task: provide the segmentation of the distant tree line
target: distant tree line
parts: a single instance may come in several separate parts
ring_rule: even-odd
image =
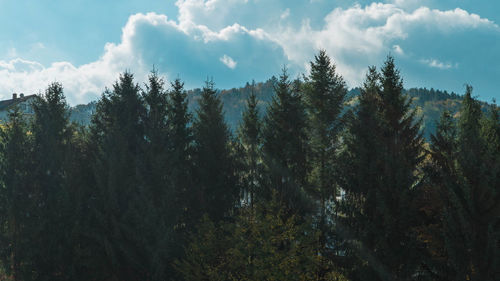
[[[300,79],[290,80],[286,69],[271,82],[274,94],[264,109],[256,94],[256,84],[247,84],[248,97],[238,129],[233,133],[225,121],[223,103],[213,81],[207,81],[201,92],[194,113],[188,109],[187,93],[181,80],[177,79],[168,84],[153,70],[146,85],[139,86],[131,73],[125,71],[98,101],[90,125],[82,126],[72,122],[61,84],[53,82],[33,104],[34,116],[26,117],[17,109],[12,110],[0,131],[0,276],[2,280],[103,280],[354,280],[463,280],[494,281],[500,276],[500,111],[496,105],[490,105],[486,113],[472,94],[472,87],[467,86],[457,115],[445,110],[428,141],[422,136],[422,117],[412,106],[393,58],[389,56],[381,68],[370,67],[358,95],[349,95],[345,82],[326,53],[321,50],[310,64],[310,74]],[[427,99],[440,99],[440,91]]]

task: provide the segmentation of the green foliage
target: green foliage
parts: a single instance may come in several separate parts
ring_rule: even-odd
[[[359,246],[350,247],[354,260],[359,259],[357,266],[353,268],[353,276],[360,280],[409,280],[415,272],[418,256],[417,241],[412,229],[415,224],[416,210],[412,203],[412,198],[420,179],[418,168],[423,159],[423,140],[419,130],[420,124],[415,119],[415,111],[411,110],[409,101],[403,93],[402,81],[395,67],[393,58],[388,56],[380,75],[374,68],[370,68],[361,94],[356,116],[351,122],[348,137],[346,143],[344,177],[341,187],[347,191],[347,198],[341,212],[345,218],[344,226],[348,229],[344,234],[348,240],[352,239],[359,242]]]
[[[300,90],[300,81],[290,82],[286,69],[284,69],[275,87],[275,95],[267,110],[264,120],[263,133],[263,144],[264,160],[268,176],[267,183],[267,199],[276,190],[279,201],[283,204],[291,211],[293,210],[302,213],[309,208],[307,201],[305,190],[307,182],[307,175],[309,170],[307,158],[308,145],[307,124],[307,118]]]
[[[188,110],[187,92],[183,89],[184,85],[178,78],[171,84],[172,89],[169,92],[169,97],[167,105],[167,118],[169,143],[168,154],[170,164],[168,174],[169,180],[174,188],[174,195],[175,201],[171,203],[181,212],[177,222],[176,228],[180,231],[185,231],[189,226],[193,226],[196,221],[196,216],[192,218],[192,206],[196,206],[196,193],[193,179],[194,173],[194,169],[192,161],[193,155],[193,133],[190,125],[192,122],[192,116]]]
[[[259,116],[259,111],[257,105],[257,100],[253,90],[255,83],[252,83],[252,92],[247,101],[246,109],[243,113],[242,121],[240,124],[238,134],[239,140],[243,146],[244,154],[242,158],[244,159],[244,182],[243,199],[247,205],[253,206],[258,196],[255,194],[261,194],[262,190],[258,190],[262,182],[262,158],[261,154],[262,144],[262,122]]]
[[[307,223],[300,223],[296,216],[289,216],[276,200],[271,200],[264,206],[256,202],[255,209],[247,208],[241,209],[234,222],[223,222],[215,225],[206,215],[200,224],[196,234],[191,238],[191,242],[186,250],[186,257],[176,263],[185,280],[339,280],[347,280],[330,265],[322,261],[324,259],[317,250],[317,241],[320,234]]]
[[[236,179],[234,161],[230,145],[230,132],[224,120],[223,109],[223,105],[215,90],[213,81],[207,81],[202,93],[196,117],[193,124],[195,147],[194,164],[196,168],[197,187],[194,191],[197,200],[195,208],[198,208],[195,212],[200,215],[204,213],[208,214],[210,218],[217,221],[222,219],[235,207],[239,195],[239,191]]]
[[[30,274],[33,269],[32,265],[35,258],[32,251],[33,244],[32,241],[36,220],[35,215],[37,211],[35,202],[31,199],[35,191],[31,182],[30,170],[34,167],[31,158],[33,140],[28,132],[28,126],[19,109],[15,108],[9,115],[9,122],[1,131],[1,173],[2,181],[0,198],[1,200],[1,224],[2,228],[1,235],[1,254],[0,258],[5,269],[5,274],[12,276],[14,280],[32,280],[33,276]]]
[[[498,273],[498,266],[500,258],[498,254],[500,231],[497,226],[500,218],[499,183],[499,157],[500,123],[498,117],[498,109],[493,105],[488,118],[482,114],[480,103],[471,97],[472,87],[468,86],[463,100],[460,117],[456,125],[447,114],[444,115],[436,133],[432,138],[433,173],[430,180],[441,192],[443,198],[442,229],[443,251],[448,261],[438,272],[452,280],[462,279],[467,280],[494,280]]]
[[[336,73],[336,68],[323,49],[315,57],[315,61],[311,63],[311,73],[304,86],[308,121],[308,130],[310,151],[308,157],[310,167],[308,192],[319,202],[318,221],[318,227],[321,231],[320,241],[324,246],[334,243],[334,238],[331,232],[333,222],[327,218],[332,215],[332,206],[338,192],[338,172],[340,165],[338,154],[341,146],[340,135],[344,127],[343,112],[347,91],[345,83],[342,77]],[[328,247],[323,247],[322,255],[332,255],[332,250],[327,251]]]
[[[487,106],[472,97],[472,88],[468,87],[464,97],[439,91],[422,89],[404,90],[402,79],[390,56],[379,73],[374,67],[369,68],[363,87],[347,91],[343,80],[324,51],[320,51],[311,64],[311,74],[303,80],[290,80],[286,71],[264,83],[247,83],[245,88],[217,91],[210,80],[202,90],[187,92],[178,78],[167,91],[164,80],[153,70],[142,90],[129,72],[122,74],[112,88],[105,91],[98,103],[70,109],[65,101],[62,85],[51,83],[44,94],[34,99],[32,117],[13,108],[6,122],[0,123],[0,279],[7,280],[334,280],[399,280],[493,280],[500,275],[500,193],[500,109],[495,105]],[[90,126],[69,123],[95,111]],[[437,128],[428,145],[423,138],[430,128]],[[241,118],[236,138],[230,131]],[[429,125],[445,108],[439,123]]]
[[[307,106],[307,111],[309,119],[309,128],[311,155],[310,156],[311,166],[315,167],[311,170],[311,182],[313,194],[323,202],[323,210],[324,208],[324,201],[331,200],[335,193],[335,172],[338,168],[336,166],[336,156],[339,146],[339,134],[343,128],[343,123],[341,117],[347,92],[346,86],[343,78],[336,73],[336,68],[323,49],[315,58],[315,62],[311,62],[311,73],[305,87],[305,98]]]
[[[71,195],[67,170],[68,159],[71,151],[70,141],[73,133],[69,123],[69,117],[68,106],[64,97],[62,85],[58,83],[52,83],[47,89],[44,96],[38,97],[32,105],[34,113],[34,118],[31,128],[33,135],[33,152],[34,168],[31,172],[35,194],[35,200],[38,207],[36,215],[38,221],[33,233],[36,238],[32,241],[34,245],[39,245],[32,250],[35,254],[34,266],[37,270],[37,280],[70,280],[72,253],[71,241],[72,223],[74,216],[74,210]]]
[[[114,85],[112,91],[108,90],[104,93],[97,106],[91,129],[94,149],[93,154],[95,186],[90,203],[93,217],[88,230],[92,240],[95,253],[95,260],[90,274],[107,278],[117,278],[121,280],[133,280],[139,278],[146,278],[151,273],[146,271],[147,267],[147,248],[144,242],[144,226],[143,216],[148,206],[144,199],[144,191],[141,187],[141,163],[144,145],[144,127],[142,123],[146,110],[139,92],[139,86],[133,83],[133,75],[125,72]]]

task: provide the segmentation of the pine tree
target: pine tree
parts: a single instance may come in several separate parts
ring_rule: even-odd
[[[359,242],[356,254],[360,258],[359,269],[354,270],[354,279],[369,280],[408,280],[415,273],[418,257],[417,241],[411,229],[415,224],[416,210],[412,204],[413,193],[420,180],[418,169],[424,155],[422,146],[423,140],[419,129],[421,123],[415,120],[415,112],[410,109],[410,104],[403,92],[403,84],[392,57],[388,57],[379,77],[374,68],[370,68],[357,110],[357,115],[350,128],[351,140],[347,140],[346,160],[343,187],[347,192],[347,200],[343,211],[347,218],[346,226],[349,239],[353,239]]]
[[[245,187],[243,199],[249,205],[253,207],[256,200],[259,186],[262,181],[260,177],[262,172],[261,162],[262,162],[261,156],[262,140],[261,142],[262,126],[257,105],[257,100],[254,92],[255,82],[253,82],[251,86],[251,92],[246,102],[246,107],[242,115],[242,121],[240,124],[238,134],[240,141],[243,146],[244,152]]]
[[[96,188],[89,203],[93,214],[93,218],[89,227],[89,232],[93,242],[91,246],[94,254],[91,266],[90,272],[96,276],[88,279],[99,277],[107,279],[114,278],[121,280],[149,279],[151,273],[147,271],[148,253],[144,246],[144,240],[149,234],[148,229],[144,228],[143,215],[148,208],[143,189],[146,188],[141,180],[142,158],[145,138],[143,122],[146,110],[140,95],[140,87],[133,82],[133,75],[126,71],[114,85],[112,90],[107,90],[98,103],[91,127],[91,134],[93,141],[93,150],[94,174],[96,181]]]
[[[301,219],[294,215],[289,216],[281,203],[272,199],[262,204],[256,201],[253,209],[248,206],[241,208],[238,213],[234,215],[234,222],[213,223],[207,216],[200,222],[198,231],[192,235],[184,259],[176,261],[176,267],[182,275],[185,280],[313,280],[347,280],[332,267],[322,262],[324,258],[316,251],[316,240],[319,233],[313,229],[310,222],[300,223]],[[318,272],[325,272],[321,277]]]
[[[347,115],[348,131],[344,137],[346,147],[341,156],[342,169],[341,173],[340,184],[346,193],[345,200],[341,201],[338,210],[341,215],[337,219],[337,230],[344,241],[357,240],[364,247],[372,250],[375,246],[373,231],[377,231],[372,224],[375,218],[376,199],[375,195],[378,187],[379,170],[381,158],[380,140],[377,136],[381,129],[378,115],[380,94],[380,76],[375,67],[370,67],[367,74],[358,102],[352,113]],[[353,280],[376,279],[370,266],[362,260],[367,258],[362,256],[357,252],[358,244],[347,244],[342,247],[346,254],[346,266]]]
[[[169,151],[169,159],[171,166],[168,173],[171,182],[175,190],[175,197],[176,199],[175,206],[183,212],[177,223],[178,229],[185,229],[189,219],[190,208],[195,204],[193,176],[193,134],[191,126],[192,120],[192,115],[188,109],[187,93],[184,89],[184,84],[180,79],[176,79],[171,85],[167,106],[168,108],[168,129],[170,142]]]
[[[169,259],[167,271],[171,279],[178,278],[177,274],[170,266],[173,260],[181,258],[183,254],[187,236],[189,231],[193,230],[197,222],[193,210],[196,205],[194,194],[195,187],[193,179],[194,175],[193,160],[193,134],[191,126],[192,120],[192,116],[188,109],[187,93],[184,89],[184,84],[180,79],[176,79],[171,84],[171,89],[168,93],[167,108],[167,128],[169,140],[168,145],[168,160],[170,164],[168,171],[165,171],[172,189],[171,198],[169,198],[169,211],[172,215],[168,217],[169,225],[170,242],[168,246],[168,255]]]
[[[47,89],[42,97],[38,97],[33,103],[34,118],[31,130],[33,134],[34,148],[33,158],[34,162],[33,179],[36,200],[39,208],[36,214],[38,219],[38,228],[36,232],[36,242],[39,246],[32,250],[36,255],[35,266],[39,280],[69,280],[67,274],[70,270],[72,253],[70,234],[72,230],[74,215],[74,210],[70,195],[72,191],[68,185],[66,166],[69,153],[69,143],[73,133],[69,124],[69,108],[65,100],[62,85],[58,83],[52,83]]]
[[[0,256],[1,262],[7,274],[11,276],[13,280],[33,280],[33,263],[34,257],[31,250],[35,246],[32,241],[36,223],[35,215],[37,211],[34,197],[35,191],[32,184],[30,175],[33,165],[31,157],[32,149],[32,140],[25,119],[17,106],[9,115],[8,123],[0,130],[1,136],[0,166],[1,186],[0,192],[1,208],[0,220],[3,227],[1,233]]]
[[[497,266],[500,258],[497,251],[500,231],[497,226],[499,221],[498,215],[500,208],[498,191],[499,175],[498,157],[499,153],[500,127],[497,116],[494,109],[488,119],[484,119],[479,102],[472,97],[472,87],[468,86],[463,101],[456,133],[448,117],[441,122],[439,129],[433,139],[433,158],[435,175],[432,179],[434,184],[442,189],[442,194],[444,203],[443,218],[443,228],[444,251],[448,261],[441,274],[449,276],[450,280],[462,279],[467,280],[494,280],[498,273]]]
[[[264,159],[268,175],[267,190],[268,199],[273,192],[273,190],[277,191],[278,200],[291,211],[303,214],[310,209],[310,205],[306,196],[305,190],[307,183],[308,164],[306,156],[308,151],[307,119],[301,93],[299,91],[300,81],[290,82],[286,69],[284,69],[275,87],[275,95],[267,110],[264,120],[263,133],[263,143]]]
[[[174,187],[167,172],[172,168],[169,156],[170,141],[168,123],[168,92],[164,90],[164,82],[154,70],[149,77],[149,83],[145,85],[145,90],[142,94],[146,109],[142,123],[144,131],[143,158],[140,164],[141,169],[139,194],[141,202],[138,210],[142,224],[143,235],[140,242],[144,252],[144,267],[153,280],[164,280],[171,275],[170,265],[172,248],[176,247],[174,231],[174,227],[180,212],[176,205]]]
[[[310,63],[311,67],[311,72],[306,84],[305,98],[309,120],[310,150],[309,158],[311,169],[309,178],[310,184],[310,190],[314,198],[319,201],[318,222],[318,226],[321,231],[320,243],[322,249],[323,255],[327,255],[327,244],[333,245],[332,236],[329,230],[333,228],[328,223],[327,216],[333,212],[332,204],[337,193],[337,184],[338,172],[340,164],[337,158],[340,146],[340,134],[343,128],[342,112],[347,92],[346,86],[342,77],[336,73],[336,68],[324,50],[321,50],[315,57],[315,61]]]
[[[76,125],[71,123],[73,133],[69,143],[69,151],[71,152],[68,156],[65,168],[67,175],[67,186],[71,187],[70,202],[72,203],[73,215],[71,237],[72,258],[70,262],[70,269],[67,276],[69,280],[80,281],[88,280],[94,273],[90,269],[96,268],[89,265],[94,262],[95,255],[94,248],[89,246],[93,244],[93,240],[88,233],[91,225],[93,211],[91,202],[95,199],[95,190],[96,184],[93,170],[94,166],[92,155],[91,137],[87,126]]]
[[[322,212],[324,212],[325,206],[325,201],[332,199],[335,193],[335,181],[334,177],[336,168],[335,154],[338,152],[339,144],[339,134],[342,129],[342,125],[341,115],[347,91],[343,78],[336,73],[336,68],[324,50],[321,50],[317,56],[315,56],[315,61],[310,63],[311,67],[311,71],[308,81],[305,98],[309,120],[309,129],[311,137],[311,183],[313,187],[315,197],[320,199],[322,203]]]
[[[195,144],[195,156],[196,182],[197,190],[195,191],[197,198],[197,203],[193,207],[198,209],[198,214],[207,213],[212,220],[218,221],[224,218],[235,207],[240,192],[235,175],[234,161],[232,156],[230,144],[230,132],[224,118],[223,109],[223,105],[214,87],[213,81],[207,81],[202,93],[193,127]]]

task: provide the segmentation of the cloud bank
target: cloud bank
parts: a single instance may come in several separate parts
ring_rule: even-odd
[[[339,71],[352,87],[360,85],[368,65],[380,65],[388,53],[394,54],[409,84],[447,88],[460,87],[465,82],[481,83],[490,77],[477,78],[473,75],[485,62],[500,61],[500,55],[490,48],[500,45],[500,28],[492,21],[459,8],[448,10],[439,10],[417,5],[417,1],[392,1],[388,3],[375,2],[362,5],[358,4],[348,7],[326,7],[324,1],[284,1],[230,0],[180,0],[176,2],[178,13],[176,20],[158,13],[137,14],[130,16],[122,31],[120,42],[105,44],[102,56],[95,61],[76,66],[68,62],[56,62],[46,65],[16,57],[0,61],[0,98],[8,98],[12,92],[38,93],[52,81],[62,82],[70,104],[84,103],[97,98],[107,86],[111,86],[121,72],[128,70],[134,73],[138,81],[144,81],[153,66],[170,79],[178,77],[186,81],[187,87],[199,87],[207,77],[213,77],[217,86],[222,88],[239,86],[252,79],[260,81],[278,73],[285,63],[295,75],[307,71],[308,63],[319,49],[325,49],[334,60]],[[311,9],[323,11],[318,22]],[[490,75],[500,75],[498,67],[491,71]],[[459,79],[472,81],[455,81]]]

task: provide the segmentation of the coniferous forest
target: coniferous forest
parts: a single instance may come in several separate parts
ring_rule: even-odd
[[[273,95],[263,108],[255,93],[255,84],[247,85],[250,92],[236,130],[226,122],[224,105],[213,80],[207,80],[201,91],[194,111],[189,110],[187,92],[181,79],[166,81],[154,70],[145,85],[137,84],[132,73],[125,72],[101,95],[89,125],[80,125],[72,121],[61,83],[52,83],[32,104],[34,115],[26,116],[18,109],[12,110],[0,131],[0,279],[17,281],[40,280],[152,281],[171,280],[341,280],[361,281],[448,280],[495,281],[500,277],[500,109],[494,104],[486,106],[474,97],[472,86],[466,86],[458,112],[445,109],[427,137],[421,128],[425,118],[413,106],[393,57],[389,56],[380,68],[370,66],[357,96],[350,95],[344,80],[325,51],[320,51],[310,64],[310,74],[293,80],[285,69],[272,81]]]

